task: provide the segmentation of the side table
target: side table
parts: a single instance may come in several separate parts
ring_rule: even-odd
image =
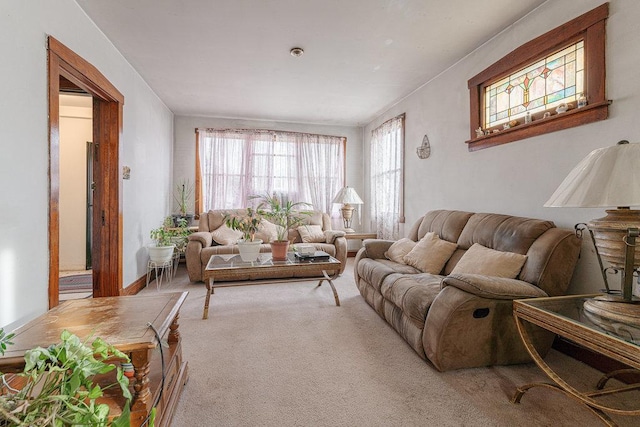
[[[358,240],[373,239],[377,238],[377,234],[375,233],[362,233],[356,232],[354,233],[346,233],[344,237],[348,240],[346,241],[353,240]],[[358,247],[358,250],[348,250],[348,257],[354,257],[359,249]]]
[[[606,413],[631,416],[640,415],[640,404],[636,410],[617,404],[612,400],[598,401],[599,397],[611,396],[618,393],[640,389],[640,383],[616,387],[605,387],[608,380],[617,374],[629,372],[629,370],[615,371],[604,376],[591,391],[579,391],[568,382],[569,378],[563,379],[547,365],[535,348],[528,330],[529,323],[555,333],[579,345],[627,365],[637,372],[640,368],[640,305],[623,304],[619,309],[614,307],[615,311],[620,309],[632,314],[626,318],[619,316],[609,316],[603,311],[593,309],[595,295],[578,295],[524,299],[513,301],[514,316],[519,333],[526,348],[534,361],[554,383],[531,383],[518,388],[512,399],[512,403],[518,403],[529,388],[538,386],[562,392],[582,404],[601,420],[605,425],[612,426],[617,425]]]

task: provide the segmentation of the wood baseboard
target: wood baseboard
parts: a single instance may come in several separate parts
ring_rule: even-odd
[[[561,337],[556,336],[553,345],[554,349],[584,363],[591,367],[604,373],[608,373],[616,370],[625,369],[630,369],[631,367],[622,363],[587,349]],[[640,380],[640,370],[637,374],[627,374],[616,376],[616,378],[628,384],[638,383]]]
[[[135,281],[129,286],[125,288],[122,289],[121,295],[124,296],[128,296],[135,295],[140,292],[140,291],[146,287],[146,274]]]

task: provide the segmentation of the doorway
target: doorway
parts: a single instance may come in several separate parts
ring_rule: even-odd
[[[60,224],[59,249],[59,301],[91,297],[93,290],[93,280],[91,267],[92,251],[92,237],[93,161],[95,146],[93,142],[92,110],[93,100],[92,96],[75,86],[61,76],[60,81],[59,110],[59,162],[60,166],[59,187],[59,220]]]
[[[49,133],[49,200],[49,308],[59,304],[60,238],[60,112],[59,91],[67,85],[78,88],[92,97],[92,139],[96,146],[93,162],[93,175],[94,179],[91,246],[92,278],[93,297],[116,296],[122,294],[122,195],[119,168],[120,138],[122,130],[122,117],[124,97],[96,68],[54,38],[49,36],[48,41]]]

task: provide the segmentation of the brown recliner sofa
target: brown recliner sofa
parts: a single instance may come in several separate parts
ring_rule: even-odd
[[[439,274],[424,273],[414,267],[389,260],[385,256],[393,241],[368,239],[356,256],[354,267],[355,281],[362,296],[407,342],[422,358],[427,359],[440,371],[483,366],[523,363],[531,360],[519,337],[512,312],[512,300],[532,297],[564,295],[568,287],[580,252],[580,241],[572,231],[556,228],[553,222],[505,215],[444,210],[430,211],[417,221],[410,231],[407,238],[417,242],[429,232],[435,233],[443,240],[456,243],[457,247]],[[463,255],[475,243],[499,251],[526,255],[526,259],[516,279],[494,277],[487,275],[450,273]],[[550,349],[554,335],[539,328],[531,328],[536,348],[543,356]]]
[[[235,210],[211,210],[200,215],[198,227],[198,231],[189,235],[185,253],[188,275],[191,282],[203,281],[204,269],[212,255],[240,253],[236,244],[217,244],[212,236],[213,232],[224,224],[224,218],[226,213],[241,215],[245,212],[244,208]],[[330,217],[326,213],[315,211],[303,220],[303,225],[321,225],[325,237],[323,241],[308,243],[315,246],[316,250],[324,251],[341,262],[340,274],[345,270],[347,255],[347,241],[344,236],[344,232],[332,230]],[[236,280],[284,278],[293,277],[305,277],[304,274],[297,276],[298,273],[283,273],[277,270],[273,270],[266,275],[258,275],[254,274],[250,277],[238,276]],[[302,239],[298,230],[290,230],[289,241],[293,243],[303,243]],[[265,253],[271,252],[270,245],[266,241],[261,245],[260,252]]]

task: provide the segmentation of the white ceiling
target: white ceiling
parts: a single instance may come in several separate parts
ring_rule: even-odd
[[[176,115],[193,115],[347,125],[365,124],[547,0],[195,0],[75,0]],[[297,59],[288,53],[292,47],[302,47],[306,52]]]

